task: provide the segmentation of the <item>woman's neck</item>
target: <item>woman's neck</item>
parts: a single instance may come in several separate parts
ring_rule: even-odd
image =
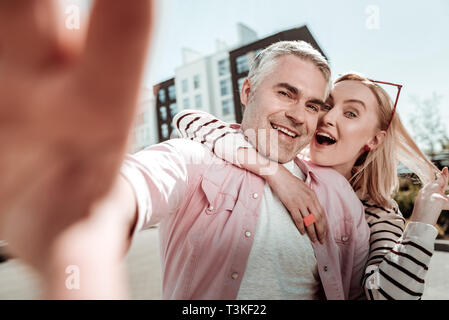
[[[342,175],[348,180],[352,177],[352,169],[354,166],[355,162],[350,162],[346,163],[339,165],[332,166],[332,168],[338,172]]]

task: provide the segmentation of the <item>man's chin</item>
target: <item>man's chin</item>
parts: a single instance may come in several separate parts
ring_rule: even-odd
[[[295,152],[289,148],[284,148],[279,144],[277,144],[274,148],[272,144],[268,149],[267,147],[263,145],[264,146],[259,145],[257,149],[258,152],[265,157],[272,161],[277,162],[281,164],[286,163],[291,161],[296,157],[299,152]]]
[[[273,161],[282,164],[287,163],[293,160],[296,156],[296,154],[282,154],[278,155],[268,156],[266,157]]]

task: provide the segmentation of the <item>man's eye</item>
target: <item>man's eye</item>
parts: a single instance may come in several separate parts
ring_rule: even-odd
[[[325,104],[321,106],[321,110],[324,111],[328,112],[329,111],[333,108],[329,105],[327,104]]]
[[[279,94],[284,96],[290,98],[290,96],[287,92],[283,91],[278,91]]]
[[[317,106],[313,105],[307,105],[307,109],[308,108],[313,111],[316,112],[320,111],[319,110]]]

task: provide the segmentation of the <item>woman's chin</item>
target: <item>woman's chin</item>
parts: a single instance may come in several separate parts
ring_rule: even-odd
[[[313,163],[317,165],[324,166],[331,166],[333,165],[333,161],[335,158],[337,150],[336,151],[335,145],[321,145],[317,143],[315,139],[313,139],[313,141],[310,145],[310,158]]]

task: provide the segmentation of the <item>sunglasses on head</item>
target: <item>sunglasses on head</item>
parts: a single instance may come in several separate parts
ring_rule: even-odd
[[[394,105],[394,106],[391,117],[389,121],[386,129],[387,132],[391,123],[396,110],[397,104],[402,87],[402,85],[388,82],[378,81],[369,79],[371,82],[381,84],[396,86],[398,90],[397,93],[396,99]]]

